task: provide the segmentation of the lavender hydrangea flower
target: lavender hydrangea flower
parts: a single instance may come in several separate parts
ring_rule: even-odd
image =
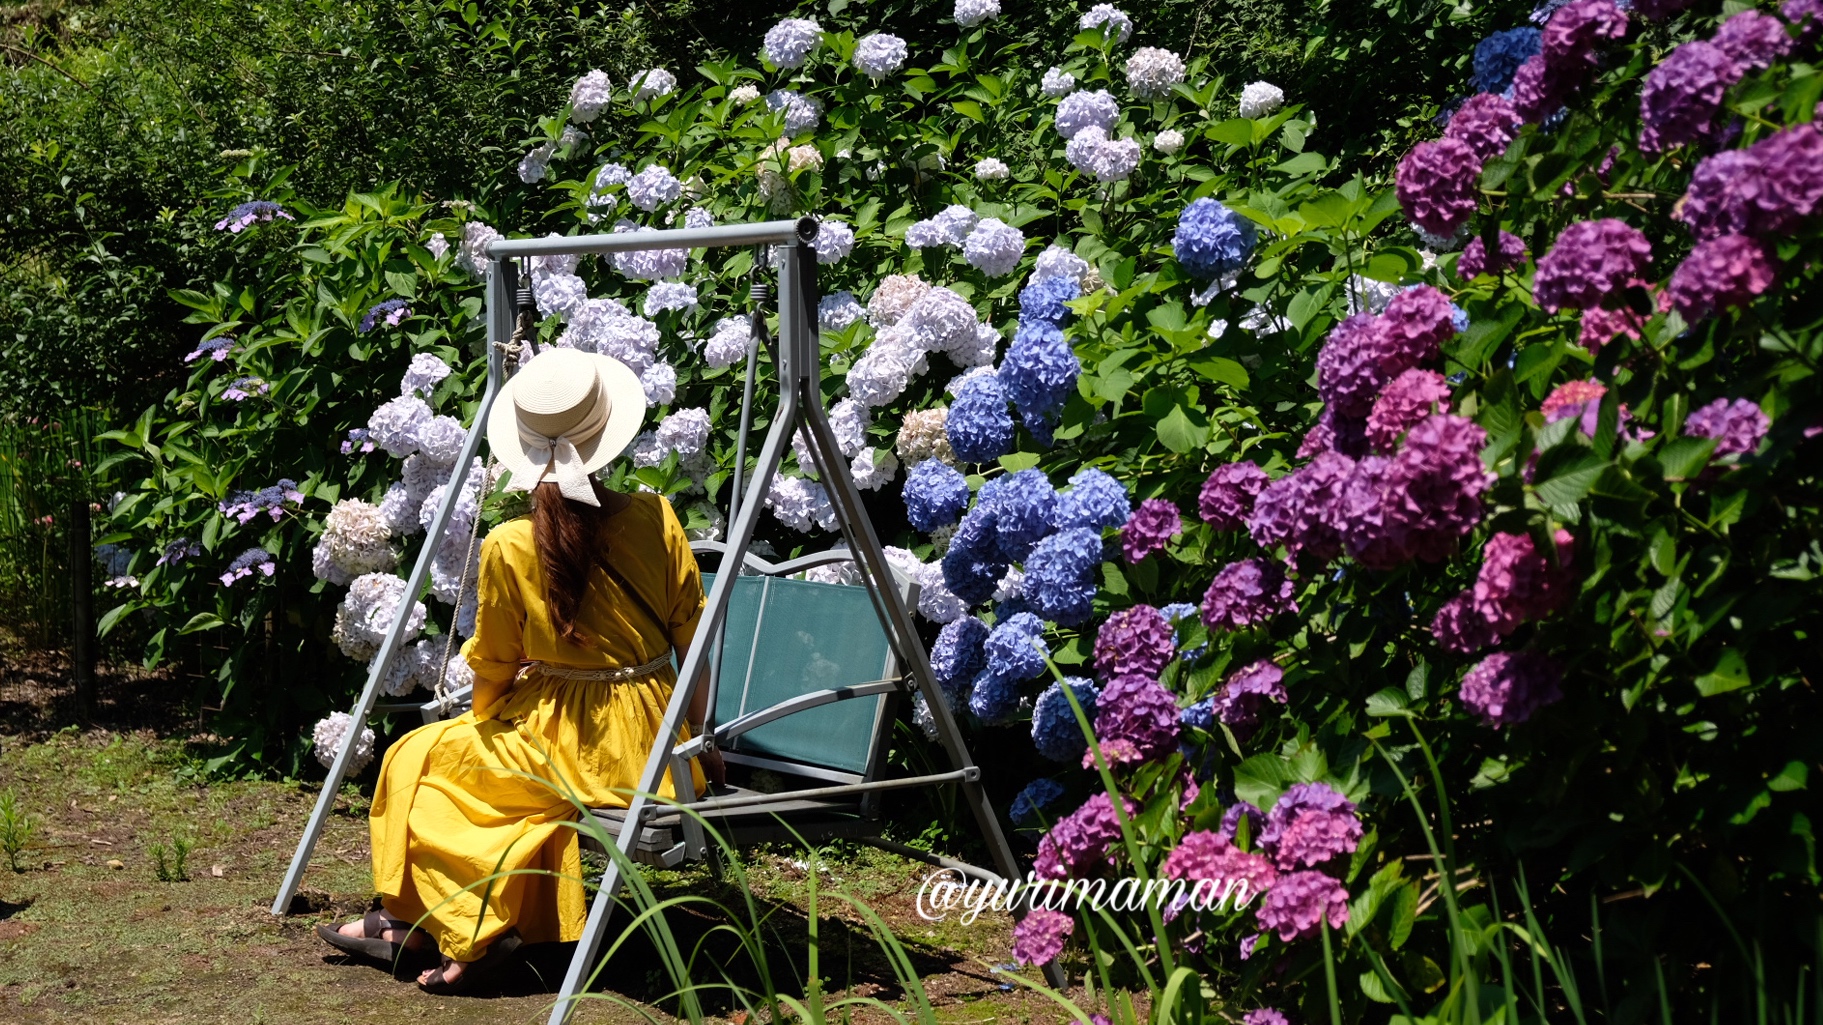
[[[1474,51],[1471,84],[1479,93],[1503,93],[1510,87],[1521,64],[1541,51],[1542,34],[1540,30],[1532,27],[1521,27],[1490,34],[1477,44]]]
[[[903,490],[903,494],[908,520],[915,529],[928,533],[944,525],[956,523],[967,508],[970,496],[968,486],[963,475],[940,460],[930,459],[917,463],[907,475]]]
[[[1025,598],[1038,613],[1064,626],[1080,625],[1091,617],[1096,589],[1096,571],[1101,563],[1102,545],[1098,531],[1083,528],[1071,528],[1058,531],[1038,543],[1025,561]]]
[[[1391,381],[1376,400],[1367,421],[1366,432],[1369,444],[1382,453],[1391,452],[1396,446],[1399,437],[1411,427],[1436,411],[1440,403],[1447,404],[1450,394],[1446,379],[1438,372],[1414,368],[1405,371]]]
[[[1525,60],[1518,69],[1509,90],[1515,110],[1526,122],[1535,124],[1544,122],[1563,110],[1565,102],[1580,86],[1580,77],[1567,74],[1553,74],[1541,52]]]
[[[1172,625],[1158,609],[1150,605],[1140,604],[1114,613],[1100,626],[1092,653],[1097,672],[1105,681],[1125,676],[1157,677],[1176,655],[1176,640]]]
[[[1496,652],[1471,668],[1464,678],[1459,693],[1463,705],[1489,725],[1500,727],[1516,725],[1527,721],[1539,710],[1561,699],[1561,670],[1553,660],[1535,652]]]
[[[1745,70],[1762,70],[1783,59],[1791,52],[1793,43],[1784,23],[1775,17],[1757,10],[1748,9],[1729,17],[1716,32],[1711,41]]]
[[[1141,147],[1136,140],[1130,138],[1114,139],[1103,129],[1093,126],[1089,126],[1079,130],[1066,146],[1066,158],[1072,166],[1104,183],[1127,179],[1137,167],[1141,156]]]
[[[357,332],[363,334],[371,332],[375,327],[382,323],[389,327],[396,326],[404,319],[412,315],[408,300],[401,298],[393,298],[376,304],[368,309],[357,326]]]
[[[1296,867],[1277,855],[1289,827],[1304,814],[1311,811],[1358,819],[1356,805],[1328,784],[1318,782],[1294,784],[1281,795],[1266,818],[1256,840],[1261,847],[1274,854],[1274,860],[1283,868]],[[1361,834],[1358,827],[1355,833],[1357,840]]]
[[[1319,871],[1299,871],[1280,875],[1258,908],[1255,916],[1263,929],[1276,932],[1281,941],[1288,942],[1316,934],[1325,917],[1330,928],[1342,928],[1349,920],[1348,892],[1340,882]]]
[[[1179,731],[1179,713],[1173,696],[1153,679],[1140,676],[1124,676],[1116,678],[1103,687],[1097,700],[1094,728],[1097,742],[1103,746],[1103,755],[1110,761],[1130,762],[1154,760],[1176,750]]]
[[[972,616],[963,616],[944,625],[931,649],[930,664],[937,683],[954,698],[968,682],[988,667],[984,645],[990,633],[990,627],[979,618]]]
[[[970,264],[990,277],[1004,276],[1015,271],[1022,257],[1026,242],[1024,233],[995,218],[982,218],[963,241],[963,254]]]
[[[1440,607],[1431,625],[1431,632],[1441,647],[1448,651],[1467,654],[1481,650],[1498,642],[1501,636],[1475,608],[1472,589],[1463,592]]]
[[[277,218],[295,220],[292,214],[286,211],[279,204],[268,201],[249,201],[237,205],[221,220],[214,225],[215,229],[237,234],[257,223],[268,223]]]
[[[1395,182],[1397,197],[1408,218],[1425,231],[1438,236],[1452,236],[1475,212],[1478,206],[1479,182],[1482,161],[1473,146],[1461,139],[1447,137],[1417,144],[1400,163]]]
[[[1248,525],[1251,536],[1263,548],[1270,550],[1282,544],[1293,561],[1308,559],[1320,562],[1334,558],[1341,550],[1341,541],[1331,522],[1331,509],[1353,468],[1353,460],[1331,450],[1320,453],[1307,465],[1267,485],[1257,497]],[[1285,601],[1289,602],[1289,586],[1284,585]],[[1282,576],[1272,584],[1277,587]]]
[[[1183,527],[1181,513],[1177,506],[1167,499],[1146,499],[1133,512],[1121,532],[1122,551],[1129,564],[1137,564],[1153,552],[1163,550],[1172,538],[1182,533]]]
[[[1715,456],[1748,455],[1756,451],[1770,427],[1770,420],[1757,404],[1745,399],[1718,398],[1691,414],[1685,421],[1684,432],[1688,436],[1718,439],[1714,451]]]
[[[1141,47],[1130,56],[1125,65],[1125,72],[1135,96],[1144,99],[1159,98],[1170,94],[1173,88],[1184,81],[1186,70],[1182,59],[1170,51],[1155,47]]]
[[[767,94],[764,101],[772,112],[784,112],[784,128],[789,136],[815,129],[822,119],[822,102],[814,97],[806,97],[795,91],[780,89]]]
[[[795,69],[801,67],[821,41],[822,31],[814,20],[786,17],[766,32],[763,45],[766,58],[776,67],[783,69]]]
[[[186,559],[193,558],[201,555],[203,551],[201,547],[187,538],[178,538],[165,546],[155,564],[156,566],[173,565]]]
[[[1054,124],[1060,136],[1066,140],[1074,139],[1079,132],[1086,128],[1098,128],[1106,132],[1112,128],[1119,116],[1119,104],[1105,89],[1091,92],[1082,91],[1069,94],[1060,101],[1054,117]]]
[[[643,169],[631,177],[626,184],[627,196],[634,205],[645,211],[655,211],[658,207],[676,201],[682,195],[682,182],[665,167],[654,164]]]
[[[1059,820],[1040,842],[1033,869],[1038,878],[1062,880],[1083,875],[1103,862],[1110,846],[1121,837],[1120,819],[1107,792],[1099,792],[1092,795],[1077,809]],[[1121,812],[1129,819],[1137,808],[1130,798],[1122,797]]]
[[[1485,162],[1503,154],[1516,135],[1521,120],[1510,102],[1497,94],[1481,93],[1466,100],[1451,118],[1445,132],[1445,137],[1459,139],[1468,144],[1478,160]]]
[[[1798,45],[1806,50],[1814,46],[1820,33],[1823,33],[1823,0],[1784,0],[1779,9],[1780,16],[1791,25],[1799,29]]]
[[[1689,321],[1694,322],[1727,309],[1749,305],[1755,297],[1765,293],[1777,280],[1777,272],[1767,248],[1756,240],[1740,235],[1724,235],[1698,244],[1673,273],[1667,289],[1673,306]]]
[[[1643,125],[1638,145],[1643,152],[1653,155],[1686,143],[1700,142],[1710,137],[1725,94],[1744,72],[1728,53],[1716,45],[1698,40],[1682,44],[1649,73],[1639,99]]]
[[[634,74],[630,83],[634,101],[639,102],[668,95],[676,90],[677,80],[674,74],[664,69],[653,68],[643,70]]]
[[[833,264],[846,258],[851,252],[855,243],[855,233],[853,228],[843,222],[831,219],[818,219],[818,233],[810,244],[815,252],[818,264]]]
[[[895,35],[875,32],[863,37],[857,44],[854,59],[855,66],[868,75],[873,81],[878,82],[901,68],[908,58],[908,48],[905,40]]]
[[[1052,98],[1060,98],[1070,93],[1075,87],[1075,77],[1071,74],[1054,65],[1043,74],[1041,81],[1041,90],[1045,96]]]
[[[201,341],[197,347],[182,359],[186,365],[193,363],[206,355],[214,362],[223,362],[234,350],[234,339],[230,336],[220,336]]]
[[[1549,252],[1539,260],[1533,289],[1540,306],[1552,313],[1564,308],[1587,309],[1602,305],[1608,299],[1647,274],[1651,258],[1651,245],[1643,234],[1620,220],[1609,218],[1572,223],[1564,229]]]
[[[1201,517],[1217,530],[1242,530],[1252,513],[1255,499],[1271,480],[1266,473],[1250,460],[1240,460],[1217,468],[1205,482],[1200,491],[1198,508]]]
[[[819,327],[825,331],[840,331],[867,319],[867,313],[851,292],[844,290],[823,297],[819,302],[818,311]]]
[[[1244,819],[1249,823],[1249,835],[1257,838],[1264,821],[1264,816],[1259,809],[1250,803],[1238,800],[1224,811],[1219,828],[1219,835],[1231,841],[1235,840],[1238,835],[1240,822]]]
[[[1093,467],[1086,467],[1069,478],[1070,489],[1060,495],[1056,513],[1056,523],[1059,529],[1086,529],[1098,532],[1106,528],[1123,526],[1130,516],[1131,508],[1125,487],[1106,473]]]
[[[224,586],[231,586],[240,579],[251,576],[257,571],[261,576],[270,577],[274,575],[276,567],[272,554],[262,548],[249,548],[236,557],[219,577],[220,583]]]
[[[1128,14],[1110,4],[1103,3],[1094,5],[1082,15],[1079,24],[1079,31],[1099,29],[1119,43],[1125,43],[1130,37],[1133,30],[1133,22]]]
[[[1586,74],[1596,66],[1597,48],[1605,41],[1619,40],[1625,36],[1628,22],[1625,11],[1613,0],[1572,0],[1553,15],[1546,24],[1541,36],[1541,54],[1552,73],[1560,75]]]
[[[1096,721],[1100,689],[1091,681],[1077,677],[1067,677],[1062,681],[1053,683],[1042,692],[1033,707],[1031,734],[1034,745],[1039,754],[1050,760],[1066,763],[1078,762],[1086,749],[1088,741],[1063,689],[1067,684],[1090,724]]]
[[[1046,777],[1042,777],[1032,781],[1016,795],[1009,808],[1009,819],[1016,825],[1026,825],[1032,823],[1044,809],[1063,796],[1065,790],[1061,783]]]
[[[571,118],[574,122],[586,124],[592,122],[612,99],[612,86],[606,74],[598,69],[589,71],[573,84],[570,96]]]
[[[1281,1012],[1275,1008],[1266,1008],[1262,1007],[1246,1012],[1242,1018],[1242,1025],[1290,1025],[1289,1019]]]
[[[1523,240],[1508,232],[1502,230],[1497,233],[1497,244],[1495,252],[1489,253],[1482,238],[1478,236],[1469,242],[1459,257],[1456,266],[1457,273],[1464,281],[1486,273],[1499,273],[1505,270],[1523,268],[1528,254]]]
[[[342,442],[340,448],[342,454],[347,455],[354,454],[357,450],[361,455],[374,451],[375,445],[371,437],[371,432],[365,428],[353,428],[349,430],[347,439]]]
[[[1580,427],[1587,436],[1594,437],[1597,432],[1601,402],[1607,391],[1606,387],[1593,380],[1568,381],[1553,390],[1542,403],[1540,409],[1548,423],[1574,417],[1580,420]]]
[[[999,0],[956,0],[953,12],[954,19],[963,27],[972,27],[985,21],[998,18],[1002,12]]]
[[[1409,429],[1404,447],[1391,460],[1370,455],[1357,466],[1331,508],[1332,524],[1351,556],[1367,568],[1388,569],[1415,558],[1437,562],[1453,553],[1457,540],[1481,521],[1481,498],[1494,479],[1479,457],[1486,442],[1486,431],[1465,418],[1436,413]]]
[[[1258,726],[1260,711],[1267,702],[1286,703],[1289,698],[1282,682],[1283,670],[1270,660],[1259,660],[1231,673],[1213,697],[1212,710],[1216,718],[1231,729],[1239,740],[1247,740]]]
[[[1257,242],[1257,230],[1252,221],[1239,215],[1215,199],[1203,196],[1189,204],[1180,215],[1173,241],[1173,253],[1178,262],[1194,276],[1207,280],[1216,280],[1239,272],[1246,264]]]
[[[1297,611],[1293,586],[1279,565],[1264,559],[1254,558],[1229,563],[1216,573],[1206,591],[1202,605],[1202,619],[1210,630],[1241,630],[1260,624],[1280,613]]]

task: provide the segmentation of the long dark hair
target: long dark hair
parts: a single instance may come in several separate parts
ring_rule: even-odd
[[[535,545],[545,581],[545,596],[558,637],[578,647],[589,647],[592,641],[579,629],[576,620],[593,571],[605,558],[604,529],[618,503],[597,480],[589,479],[600,506],[594,507],[565,499],[556,483],[540,483],[534,490],[533,524]]]

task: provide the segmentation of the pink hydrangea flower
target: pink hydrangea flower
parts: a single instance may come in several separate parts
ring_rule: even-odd
[[[1349,920],[1348,891],[1339,881],[1319,871],[1299,871],[1281,875],[1269,891],[1256,912],[1256,917],[1263,929],[1275,931],[1282,942],[1289,942],[1315,934],[1325,919],[1331,928],[1344,927]]]
[[[1561,699],[1561,671],[1551,659],[1534,651],[1494,653],[1472,668],[1465,676],[1460,689],[1460,697],[1465,707],[1492,726],[1503,727],[1523,723],[1539,710]]]
[[[1041,908],[1033,908],[1014,926],[1012,954],[1014,960],[1023,965],[1044,965],[1054,960],[1061,952],[1065,942],[1073,933],[1074,920],[1069,914]]]
[[[1725,235],[1697,245],[1673,273],[1668,289],[1672,304],[1687,320],[1695,321],[1726,309],[1747,305],[1756,297],[1766,292],[1777,280],[1777,273],[1767,249],[1756,240],[1740,235]]]

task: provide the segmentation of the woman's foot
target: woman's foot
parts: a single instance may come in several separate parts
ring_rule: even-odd
[[[430,941],[428,935],[421,930],[412,931],[411,924],[385,914],[386,927],[379,938],[389,943],[397,943],[402,945],[403,949],[413,951],[422,950]],[[358,919],[340,926],[337,931],[342,935],[354,938],[362,938],[367,936],[364,919]]]
[[[417,981],[420,985],[431,986],[439,980],[446,986],[455,986],[465,973],[467,966],[462,962],[454,961],[445,957],[439,967],[428,969],[418,975]]]

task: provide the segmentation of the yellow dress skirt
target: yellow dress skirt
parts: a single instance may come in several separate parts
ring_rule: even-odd
[[[515,927],[526,943],[579,940],[587,910],[576,829],[579,807],[624,807],[637,787],[674,688],[672,668],[620,683],[567,679],[519,669],[530,660],[587,670],[646,665],[665,647],[686,651],[703,606],[701,583],[685,537],[668,503],[656,495],[635,495],[632,506],[614,517],[607,558],[667,622],[660,625],[598,568],[577,621],[596,642],[585,649],[561,641],[550,623],[529,520],[510,521],[490,532],[483,545],[476,633],[462,649],[476,675],[474,710],[453,720],[426,725],[399,738],[386,753],[371,809],[374,881],[387,913],[428,930],[446,957],[471,962],[500,934]],[[663,798],[676,794],[668,772],[658,791]],[[700,793],[704,780],[693,762],[692,785]]]

